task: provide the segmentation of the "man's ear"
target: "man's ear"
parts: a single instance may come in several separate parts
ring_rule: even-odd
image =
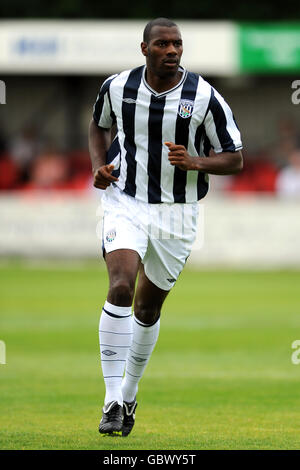
[[[142,53],[144,56],[148,56],[148,44],[146,42],[142,42],[141,45],[141,49]]]

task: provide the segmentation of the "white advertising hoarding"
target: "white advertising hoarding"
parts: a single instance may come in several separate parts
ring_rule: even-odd
[[[91,74],[106,75],[133,68],[144,63],[144,58],[141,53],[140,46],[146,21],[10,21],[0,21],[0,72],[20,74],[32,73],[55,74]],[[194,72],[217,75],[234,75],[238,68],[237,45],[237,28],[232,22],[215,22],[179,21],[178,24],[181,30],[184,43],[184,54],[182,58],[182,65]]]
[[[300,267],[300,231],[299,200],[282,200],[269,197],[261,198],[209,197],[200,202],[201,209],[198,225],[198,237],[188,263],[201,267],[227,266],[241,268],[257,268]],[[81,197],[73,195],[51,194],[40,196],[8,195],[0,197],[0,256],[23,256],[31,258],[46,257],[56,257],[76,259],[86,257],[92,258],[101,257],[102,235],[102,226],[101,217],[102,211],[100,197]]]

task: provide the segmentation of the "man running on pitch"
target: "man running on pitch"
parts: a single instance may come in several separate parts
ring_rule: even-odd
[[[95,187],[104,190],[102,201],[104,210],[103,229],[103,250],[109,278],[109,288],[100,319],[99,331],[101,360],[106,392],[99,432],[103,434],[121,433],[126,437],[134,426],[138,383],[143,374],[159,335],[161,307],[168,293],[175,283],[189,255],[196,235],[197,215],[197,201],[203,198],[208,190],[208,174],[226,175],[239,172],[242,168],[241,140],[239,131],[231,110],[220,94],[199,75],[188,71],[180,65],[183,48],[181,34],[176,24],[166,18],[159,18],[148,23],[145,28],[141,50],[146,59],[146,65],[111,76],[103,83],[96,101],[89,131],[89,146],[93,169]],[[116,123],[117,133],[112,143],[108,143],[111,129]]]

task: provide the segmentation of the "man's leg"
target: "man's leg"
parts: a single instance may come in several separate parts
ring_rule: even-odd
[[[160,323],[160,313],[162,305],[169,291],[160,289],[149,280],[145,274],[143,265],[141,263],[134,305],[133,328],[133,336],[132,345],[130,349],[126,364],[125,376],[122,385],[122,391],[124,402],[133,402],[137,393],[139,380],[142,376],[158,338]]]
[[[106,389],[103,414],[99,429],[101,433],[111,432],[120,430],[122,426],[122,417],[121,412],[123,405],[123,400],[121,386],[125,365],[128,353],[132,340],[132,328],[131,307],[133,299],[136,278],[140,263],[140,258],[137,252],[133,250],[121,249],[123,250],[116,250],[106,254],[105,259],[109,276],[109,289],[107,299],[104,305],[100,319],[99,328],[99,339],[100,345],[101,363]]]

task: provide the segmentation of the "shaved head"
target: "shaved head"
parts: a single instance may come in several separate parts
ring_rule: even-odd
[[[148,22],[146,26],[145,27],[143,34],[143,42],[148,43],[150,43],[149,42],[151,38],[151,31],[154,26],[174,27],[178,27],[177,24],[167,18],[166,18],[160,17],[162,18],[157,18]]]

